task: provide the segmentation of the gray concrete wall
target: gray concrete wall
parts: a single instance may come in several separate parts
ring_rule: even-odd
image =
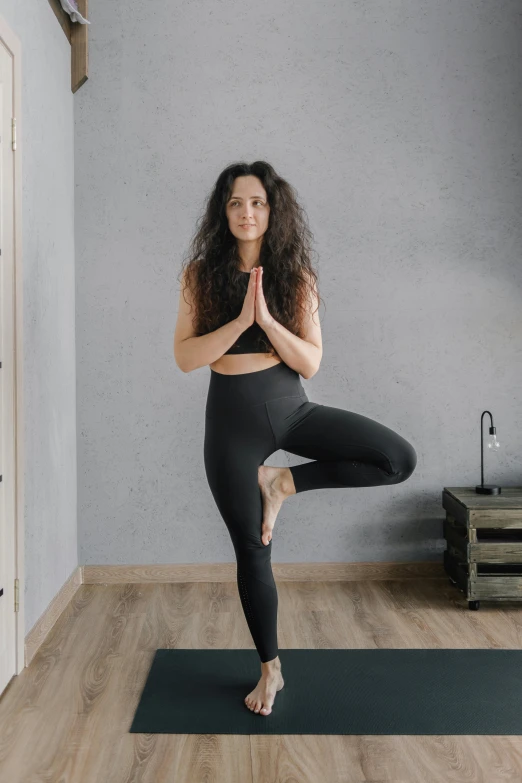
[[[294,496],[284,503],[274,530],[273,562],[440,560],[443,547],[441,488],[480,483],[480,414],[492,410],[502,450],[497,458],[487,453],[486,481],[521,485],[522,415],[522,335],[521,18],[517,2],[377,2],[194,3],[148,4],[129,0],[122,15],[113,4],[90,0],[90,77],[75,102],[76,190],[79,561],[83,564],[135,564],[233,562],[233,549],[206,482],[203,460],[204,408],[210,373],[208,366],[184,375],[175,364],[172,345],[178,305],[177,275],[206,196],[222,168],[234,161],[266,159],[296,187],[309,216],[319,257],[324,353],[320,371],[304,385],[311,400],[355,411],[395,429],[416,447],[418,470],[407,483],[390,487],[317,491]],[[290,465],[306,461],[279,451],[266,464]]]
[[[48,2],[41,0],[0,0],[0,12],[20,40],[22,48],[22,96],[21,117],[17,117],[17,135],[22,162],[22,205],[23,321],[24,353],[22,357],[24,378],[25,454],[24,484],[25,488],[25,583],[21,600],[25,601],[25,634],[29,631],[77,566],[76,370],[75,316],[74,201],[74,97],[71,91],[70,45]]]

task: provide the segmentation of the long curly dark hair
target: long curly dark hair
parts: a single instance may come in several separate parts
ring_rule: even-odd
[[[259,263],[263,268],[263,290],[269,313],[290,331],[303,338],[302,323],[314,286],[320,303],[317,285],[317,275],[311,264],[313,234],[308,227],[304,211],[297,201],[295,189],[275,172],[274,168],[264,160],[251,163],[235,163],[223,170],[207,200],[205,213],[198,221],[199,228],[190,245],[189,256],[185,257],[180,274],[191,292],[196,306],[192,321],[197,337],[215,330],[240,315],[245,295],[237,241],[229,228],[226,209],[235,179],[240,176],[253,175],[260,179],[265,189],[270,207],[268,227],[262,238]],[[279,356],[263,331],[259,336],[260,346],[273,356]]]

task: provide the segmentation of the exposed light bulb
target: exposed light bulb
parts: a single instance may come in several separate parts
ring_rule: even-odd
[[[496,433],[494,433],[490,435],[489,436],[486,444],[489,449],[493,451],[498,451],[499,447],[500,449],[500,444],[496,437]]]

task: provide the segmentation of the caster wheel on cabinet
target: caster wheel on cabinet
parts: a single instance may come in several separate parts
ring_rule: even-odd
[[[470,610],[478,610],[480,606],[480,601],[478,600],[472,600],[468,601],[468,606]]]

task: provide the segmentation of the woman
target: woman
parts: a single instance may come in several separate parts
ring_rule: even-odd
[[[275,519],[285,497],[312,489],[363,487],[397,484],[406,480],[415,469],[417,459],[415,449],[395,431],[357,413],[308,401],[300,376],[309,380],[318,370],[323,353],[318,308],[317,276],[311,265],[310,233],[291,186],[265,161],[228,166],[218,177],[199,230],[192,243],[190,259],[183,274],[173,351],[178,365],[185,373],[209,364],[211,373],[206,405],[204,462],[211,493],[229,531],[236,555],[238,589],[245,617],[261,660],[261,677],[255,689],[244,699],[249,710],[268,716],[277,692],[284,686],[277,642],[277,591],[271,568],[271,545]],[[270,467],[262,463],[279,448],[314,461],[288,468]]]

